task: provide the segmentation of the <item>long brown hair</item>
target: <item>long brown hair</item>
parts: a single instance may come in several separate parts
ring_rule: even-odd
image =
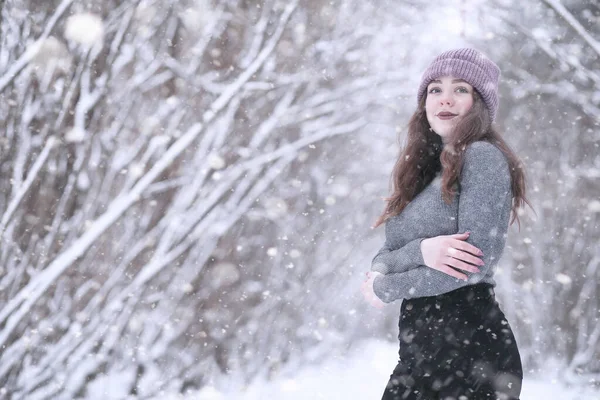
[[[457,193],[455,189],[462,168],[466,146],[477,141],[488,141],[500,149],[507,158],[509,166],[513,199],[512,211],[513,217],[510,224],[517,220],[520,228],[520,222],[516,211],[526,203],[531,206],[525,195],[525,176],[522,163],[493,126],[487,109],[479,94],[473,90],[473,105],[465,115],[458,121],[444,144],[441,137],[432,131],[427,119],[425,107],[426,97],[422,98],[408,125],[407,145],[400,152],[391,174],[392,195],[383,199],[388,202],[384,211],[378,218],[372,228],[376,228],[392,217],[401,213],[408,204],[413,199],[434,179],[436,174],[443,168],[441,188],[443,200],[449,204]]]

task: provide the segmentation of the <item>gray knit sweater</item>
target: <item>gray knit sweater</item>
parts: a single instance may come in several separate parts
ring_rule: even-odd
[[[485,282],[495,285],[493,273],[504,249],[512,204],[511,180],[508,162],[502,151],[489,142],[479,141],[468,146],[465,152],[464,164],[459,179],[459,192],[450,204],[445,203],[441,196],[441,173],[421,192],[414,198],[400,214],[389,219],[385,224],[386,242],[372,260],[371,270],[383,273],[374,280],[374,293],[386,303],[401,299],[440,295],[467,285]],[[480,273],[473,273],[462,270],[468,277],[467,281],[460,280],[425,265],[419,244],[423,239],[443,235],[448,235],[470,231],[468,242],[483,251],[484,266],[479,266]]]

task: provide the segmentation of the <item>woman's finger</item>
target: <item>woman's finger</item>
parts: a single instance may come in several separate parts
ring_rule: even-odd
[[[480,257],[483,256],[483,252],[480,249],[473,245],[465,241],[459,240],[453,240],[451,246],[453,247]]]
[[[480,271],[478,267],[465,262],[452,256],[448,256],[444,261],[445,264],[450,266],[454,268],[456,268],[470,272],[475,273],[479,273]]]
[[[468,252],[458,249],[455,248],[453,252],[449,254],[449,256],[477,266],[485,265],[482,259],[476,256],[475,256]]]
[[[448,236],[452,237],[468,237],[470,233],[471,232],[462,232],[464,233],[459,233],[451,235]]]
[[[464,274],[457,271],[449,266],[445,265],[440,266],[435,269],[437,269],[441,272],[446,273],[446,274],[462,280],[467,280],[467,276]]]

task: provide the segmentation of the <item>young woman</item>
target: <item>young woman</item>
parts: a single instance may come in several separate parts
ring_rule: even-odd
[[[393,193],[387,200],[387,207],[373,227],[385,224],[386,242],[374,258],[362,290],[367,300],[376,307],[403,298],[399,323],[400,359],[384,391],[383,400],[484,399],[519,399],[523,375],[519,351],[509,324],[495,299],[493,273],[504,249],[511,211],[513,215],[511,223],[518,219],[516,209],[528,202],[525,196],[525,179],[519,160],[492,125],[497,114],[499,67],[475,49],[465,48],[445,52],[436,57],[424,73],[418,91],[418,106],[409,123],[407,144],[400,154],[392,173]]]

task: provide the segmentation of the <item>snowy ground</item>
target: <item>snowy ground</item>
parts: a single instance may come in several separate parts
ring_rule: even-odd
[[[397,360],[397,350],[396,345],[380,341],[369,341],[349,352],[348,356],[335,358],[319,366],[303,369],[294,376],[282,377],[273,382],[256,382],[243,391],[229,391],[223,388],[217,389],[213,387],[204,388],[201,392],[185,397],[185,400],[222,400],[226,399],[239,400],[279,399],[290,400],[317,400],[324,399],[331,400],[354,399],[361,400],[380,399],[382,391]],[[554,380],[526,378],[520,400],[600,400],[600,392],[579,388],[568,388]]]

